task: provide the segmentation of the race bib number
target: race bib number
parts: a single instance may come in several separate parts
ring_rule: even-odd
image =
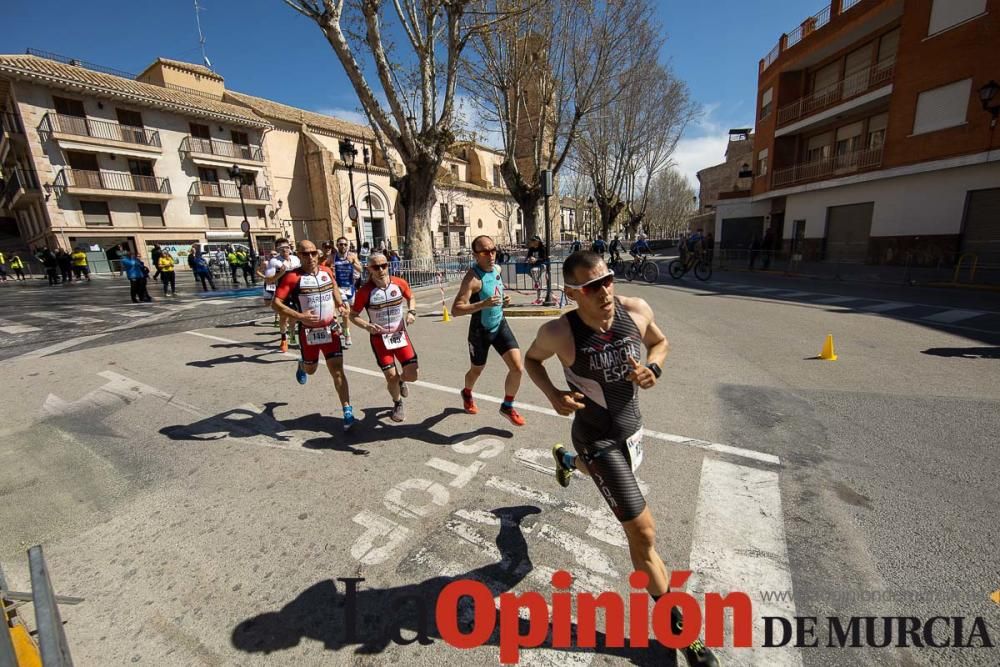
[[[264,291],[267,293],[274,294],[276,291],[277,283],[265,283],[264,287]]]
[[[628,448],[633,473],[637,470],[643,459],[643,449],[642,442],[643,431],[642,428],[625,441]]]
[[[306,342],[310,345],[321,345],[333,342],[332,341],[332,335],[330,330],[329,327],[306,329]]]
[[[399,331],[382,335],[383,342],[387,350],[392,350],[402,348],[406,346],[408,342],[406,332],[402,330]]]

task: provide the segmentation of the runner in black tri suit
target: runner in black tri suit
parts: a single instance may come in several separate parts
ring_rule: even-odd
[[[591,477],[624,529],[634,569],[649,575],[648,593],[655,600],[668,591],[668,573],[656,549],[655,523],[633,474],[642,459],[642,420],[638,405],[638,388],[651,389],[656,383],[668,350],[668,341],[657,326],[651,308],[643,299],[614,296],[614,276],[598,253],[583,251],[571,254],[562,265],[566,296],[577,303],[578,308],[542,326],[526,355],[525,367],[531,380],[540,388],[560,415],[574,415],[571,434],[576,456],[559,445],[553,447],[558,483],[567,487],[574,469]],[[683,651],[689,664],[706,667],[719,665],[713,653],[698,639]],[[557,389],[548,375],[543,362],[556,355],[563,366],[569,390]],[[679,608],[670,609],[675,634],[683,621]],[[641,347],[646,347],[647,363],[641,366]]]

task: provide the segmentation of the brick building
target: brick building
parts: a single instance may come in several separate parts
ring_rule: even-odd
[[[739,207],[746,204],[750,195],[751,180],[749,176],[753,159],[753,134],[749,128],[730,129],[724,162],[701,170],[696,174],[699,181],[699,192],[697,209],[688,221],[688,232],[703,229],[706,234],[714,231],[716,218],[720,210],[727,215],[726,235],[720,242],[720,247],[727,249],[743,248],[749,245],[748,233],[751,237],[763,223],[763,219],[740,217]],[[744,231],[738,234],[737,227]]]
[[[762,232],[771,227],[785,252],[792,249],[808,260],[886,264],[929,264],[954,260],[961,252],[978,256],[980,263],[1000,263],[1000,136],[983,104],[1000,104],[1000,94],[989,103],[979,100],[989,81],[1000,79],[1000,0],[833,0],[830,5],[781,37],[774,49],[760,61],[751,195],[735,217],[760,217]],[[722,213],[717,216],[717,237],[725,239],[727,222]]]

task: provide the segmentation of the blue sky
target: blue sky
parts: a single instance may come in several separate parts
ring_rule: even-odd
[[[704,112],[685,134],[675,156],[679,168],[693,180],[695,171],[722,160],[728,128],[753,125],[758,60],[773,47],[782,32],[790,30],[821,7],[795,0],[770,0],[754,3],[720,0],[701,2],[653,0],[667,39],[661,56],[688,85]],[[225,77],[228,88],[312,110],[330,113],[358,122],[365,122],[352,89],[319,29],[278,0],[203,0],[202,24],[207,38],[207,53],[216,71]],[[120,0],[50,1],[10,0],[5,10],[5,29],[0,40],[0,53],[22,53],[30,47],[137,73],[158,55],[194,62],[201,61],[192,0],[164,0],[150,3]]]

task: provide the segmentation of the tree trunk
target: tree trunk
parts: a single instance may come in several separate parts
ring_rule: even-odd
[[[397,189],[404,214],[407,246],[405,252],[407,259],[433,259],[432,214],[436,201],[434,186],[434,176],[437,170],[427,160],[428,164],[422,162],[406,165],[407,173],[392,185]]]

